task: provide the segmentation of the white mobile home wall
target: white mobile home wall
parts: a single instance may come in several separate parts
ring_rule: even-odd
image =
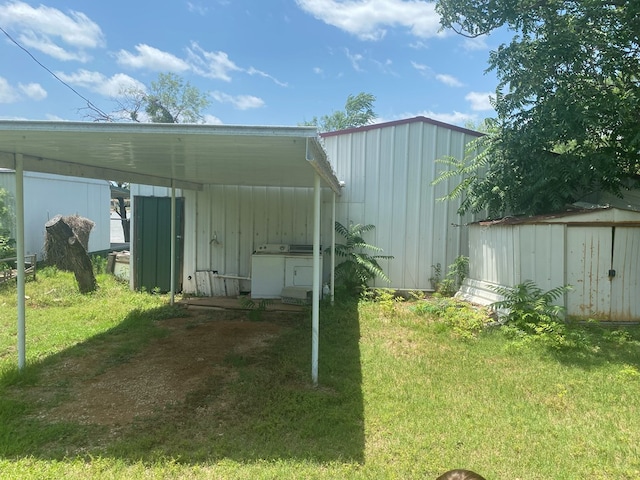
[[[95,224],[89,236],[89,252],[107,251],[110,247],[110,189],[108,181],[30,172],[24,172],[25,248],[25,254],[37,254],[39,260],[43,260],[43,253],[46,222],[58,214],[65,216],[70,215],[77,215],[92,220]],[[13,199],[15,196],[15,173],[10,170],[0,170],[0,187],[8,191]]]
[[[436,160],[447,157],[464,158],[468,143],[482,134],[422,117],[405,120],[323,134],[324,145],[339,180],[345,182],[342,196],[338,198],[336,220],[343,224],[374,224],[375,230],[366,237],[367,242],[382,248],[385,255],[392,255],[395,259],[382,261],[381,265],[391,281],[391,285],[379,280],[374,285],[382,287],[428,290],[432,288],[433,265],[440,264],[444,277],[448,266],[460,255],[468,255],[468,231],[465,225],[471,217],[461,218],[457,213],[459,201],[437,201],[452,190],[456,183],[455,178],[434,186],[432,182],[446,166]]]

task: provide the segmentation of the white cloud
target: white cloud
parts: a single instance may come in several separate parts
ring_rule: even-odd
[[[243,69],[239,67],[231,60],[225,52],[220,51],[214,52],[210,52],[203,49],[194,41],[189,49],[187,49],[189,56],[189,61],[194,72],[205,77],[210,78],[223,80],[228,82],[231,81],[230,73],[234,71],[242,71]]]
[[[494,95],[493,93],[489,92],[470,92],[465,96],[465,100],[469,101],[471,105],[472,110],[477,111],[481,111],[492,110],[491,99]]]
[[[14,87],[10,85],[8,81],[4,78],[0,76],[0,104],[5,103],[5,104],[9,103],[13,103],[19,100],[20,96]]]
[[[204,124],[215,125],[222,125],[223,123],[221,119],[210,114],[205,114],[203,117],[203,122]]]
[[[448,86],[453,87],[459,87],[463,86],[463,83],[461,82],[455,77],[451,75],[445,74],[437,74],[435,78],[442,83]]]
[[[345,48],[345,54],[350,61],[354,70],[359,72],[363,72],[364,71],[360,65],[364,57],[360,54],[352,54],[349,50]]]
[[[455,125],[463,125],[467,122],[477,120],[477,116],[473,114],[464,113],[455,111],[452,113],[441,113],[430,111],[425,111],[420,113],[411,115],[412,116],[417,116],[415,115],[424,116],[436,120],[447,123]],[[408,116],[404,118],[408,118]]]
[[[68,15],[57,9],[41,5],[35,8],[25,2],[14,1],[0,5],[0,23],[5,29],[18,32],[18,39],[25,47],[32,48],[62,61],[75,60],[83,62],[89,61],[90,57],[85,50],[104,46],[104,36],[99,26],[83,13],[71,10]]]
[[[285,82],[282,82],[276,78],[269,74],[254,68],[255,67],[251,67],[245,72],[248,74],[254,76],[252,75],[257,75],[271,80],[278,85],[283,87],[287,87],[289,85]]]
[[[365,40],[381,40],[385,35],[388,27],[403,27],[409,30],[412,35],[421,38],[427,38],[441,35],[438,15],[435,10],[435,3],[415,0],[349,0],[345,1],[331,0],[296,0],[298,6],[318,19]]]
[[[28,97],[34,100],[44,100],[47,96],[47,92],[40,84],[36,83],[31,83],[25,84],[19,83],[19,89]]]
[[[187,4],[188,11],[192,13],[196,13],[203,16],[207,13],[208,9],[207,7],[201,4],[198,4],[188,1]]]
[[[183,72],[190,69],[189,64],[185,61],[170,53],[166,52],[145,44],[139,44],[135,46],[136,54],[125,50],[120,50],[116,55],[116,60],[120,65],[138,69],[146,69],[164,72]]]
[[[265,103],[261,98],[249,95],[242,95],[234,96],[223,93],[224,92],[215,91],[210,94],[215,100],[221,103],[227,103],[231,104],[236,108],[240,110],[246,110],[254,108],[258,108],[263,107]]]
[[[463,44],[463,48],[468,51],[488,50],[489,48],[487,44],[485,35],[480,37],[470,38],[465,38]]]
[[[70,74],[66,74],[62,72],[56,72],[56,75],[62,80],[72,85],[86,88],[105,96],[115,98],[122,97],[125,91],[132,89],[146,91],[145,85],[133,78],[125,74],[119,73],[112,76],[108,77],[99,72],[85,70],[81,69],[74,73]]]
[[[429,66],[412,61],[411,60],[411,64],[421,75],[429,78],[433,75],[433,71],[432,70]]]

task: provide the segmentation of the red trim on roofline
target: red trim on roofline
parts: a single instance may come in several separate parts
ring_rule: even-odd
[[[360,127],[356,127],[337,131],[320,133],[320,137],[327,137],[371,130],[418,122],[422,122],[460,132],[478,137],[484,136],[484,134],[476,131],[443,122],[422,116],[419,116],[410,118],[392,121],[376,124],[372,124]]]

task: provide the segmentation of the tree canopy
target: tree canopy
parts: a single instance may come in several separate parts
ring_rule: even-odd
[[[620,0],[589,0],[571,1],[549,0],[438,0],[437,7],[443,26],[469,37],[480,36],[503,27],[515,32],[511,42],[500,46],[490,54],[488,70],[496,72],[499,82],[494,102],[497,118],[489,135],[471,147],[484,152],[472,161],[457,163],[457,172],[463,175],[462,187],[455,194],[467,196],[460,211],[488,209],[491,216],[510,214],[533,214],[557,210],[596,191],[605,191],[617,194],[636,184],[640,167],[640,3]]]
[[[336,111],[329,115],[324,115],[320,118],[314,117],[310,122],[304,122],[305,125],[316,125],[321,132],[342,130],[366,125],[372,123],[377,116],[373,109],[376,98],[373,94],[362,92],[356,95],[349,95],[346,101],[344,111]]]
[[[160,73],[155,81],[151,82],[146,89],[138,88],[128,88],[121,92],[121,97],[117,101],[117,107],[113,113],[106,114],[90,107],[90,117],[97,121],[124,121],[162,123],[201,123],[203,119],[203,112],[211,103],[207,95],[178,75],[171,73]]]

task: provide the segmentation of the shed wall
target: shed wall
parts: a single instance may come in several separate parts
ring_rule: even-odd
[[[110,195],[110,189],[107,181],[30,172],[24,172],[25,216],[25,254],[38,254],[38,260],[43,260],[43,252],[46,222],[56,215],[79,215],[93,221],[95,225],[91,232],[88,245],[91,252],[108,250],[110,246],[110,219],[109,215]],[[2,171],[0,175],[0,188],[6,189],[11,195],[15,197],[15,173],[11,171]]]
[[[507,226],[503,225],[485,226],[474,224],[469,227],[469,275],[461,290],[460,296],[476,303],[487,304],[499,299],[493,289],[497,285],[510,287],[531,279],[544,291],[566,284],[564,269],[565,261],[565,244],[566,226],[560,224]]]
[[[455,179],[433,186],[432,182],[445,166],[435,160],[450,156],[464,158],[467,143],[478,137],[438,125],[418,121],[347,132],[324,137],[324,145],[339,180],[346,182],[343,192],[337,203],[336,220],[346,225],[350,223],[372,224],[376,227],[365,240],[382,248],[385,254],[394,256],[393,260],[380,262],[391,281],[391,287],[405,289],[431,289],[432,265],[440,264],[444,273],[457,256],[468,254],[468,229],[464,225],[471,217],[462,219],[457,213],[459,202],[443,202],[436,200],[450,192],[455,185]],[[376,286],[388,286],[385,282],[377,281]]]

